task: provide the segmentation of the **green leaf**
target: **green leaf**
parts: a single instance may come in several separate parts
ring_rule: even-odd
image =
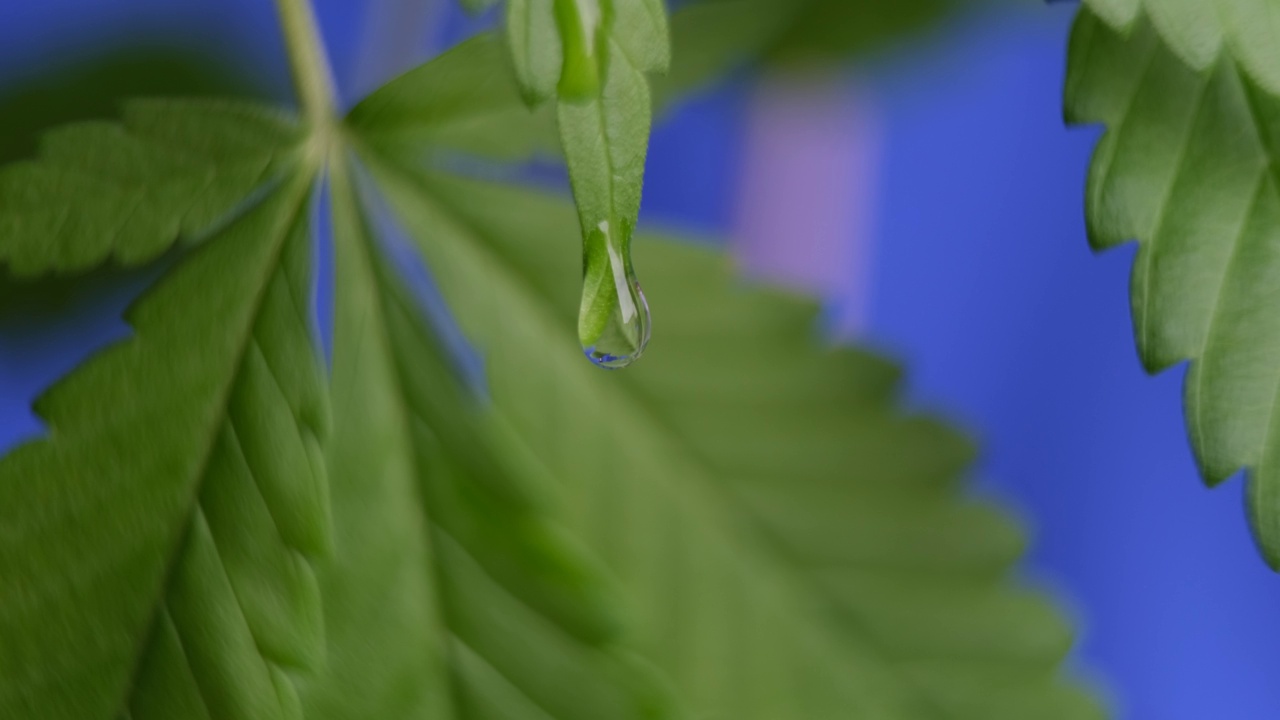
[[[592,98],[600,92],[602,70],[606,60],[604,47],[608,34],[605,4],[610,0],[554,0],[553,12],[560,38],[562,51],[561,75],[557,88],[557,93],[561,99],[580,100]]]
[[[617,43],[629,63],[643,72],[666,73],[671,61],[670,38],[664,0],[507,0],[506,34],[517,76],[528,104],[535,105],[559,95],[561,100],[588,100],[600,94],[604,68],[608,63],[610,38]]]
[[[44,136],[39,158],[0,167],[0,261],[16,276],[79,272],[111,260],[128,267],[152,260],[181,238],[192,243],[232,215],[256,189],[277,182],[296,162],[303,133],[297,124],[275,111],[236,101],[162,100],[131,102],[125,106],[121,122],[92,121],[66,125]]]
[[[615,30],[613,34],[621,50],[633,66],[644,73],[665,73],[669,71],[671,60],[671,40],[666,9],[663,0],[610,0]]]
[[[778,61],[841,59],[879,47],[888,41],[924,29],[941,20],[964,4],[955,0],[878,0],[870,2],[849,3],[842,0],[806,0],[801,2],[792,22],[779,35],[769,51],[771,59]]]
[[[932,25],[963,4],[957,0],[758,0],[705,0],[685,6],[672,16],[672,44],[678,61],[669,75],[655,79],[654,95],[659,107],[664,107],[677,97],[690,93],[750,62],[832,62],[875,49],[889,41]]]
[[[371,717],[420,718],[527,718],[577,720],[668,717],[668,699],[620,645],[617,597],[582,547],[553,518],[550,486],[497,420],[480,407],[460,381],[419,308],[371,238],[344,168],[336,165],[333,182],[338,274],[333,389],[337,422],[330,457],[338,533],[333,562],[321,571],[330,623],[329,672],[310,685],[306,694],[309,719],[354,720]]]
[[[1218,62],[1219,56],[1224,52],[1259,86],[1273,94],[1280,94],[1280,7],[1270,0],[1215,0],[1209,3],[1198,0],[1086,0],[1086,7],[1117,30],[1126,32],[1136,23],[1153,25],[1171,52],[1197,71],[1207,71]]]
[[[573,510],[571,527],[599,551],[622,581],[644,654],[672,677],[696,714],[743,718],[1095,718],[1103,713],[1087,693],[1058,676],[1072,633],[1045,599],[1012,586],[1005,577],[1024,547],[1020,531],[990,504],[966,498],[959,480],[973,454],[967,441],[933,419],[903,416],[893,407],[897,369],[862,353],[824,349],[813,339],[814,304],[778,293],[738,288],[719,254],[651,239],[643,246],[655,302],[670,303],[662,349],[626,376],[598,373],[582,361],[574,346],[575,277],[571,214],[562,204],[537,195],[413,172],[374,157],[374,175],[418,243],[461,324],[484,353],[491,401],[525,447],[558,481]]]
[[[468,12],[475,13],[480,13],[498,4],[499,0],[461,0],[464,7]]]
[[[1280,423],[1274,423],[1280,389],[1280,327],[1272,312],[1280,279],[1275,230],[1280,213],[1275,149],[1280,138],[1280,98],[1265,88],[1233,52],[1223,52],[1210,67],[1196,71],[1143,13],[1116,30],[1088,9],[1081,11],[1072,36],[1066,99],[1067,117],[1074,122],[1101,122],[1109,126],[1095,153],[1087,193],[1089,234],[1095,248],[1105,248],[1136,238],[1140,243],[1131,290],[1135,337],[1145,367],[1153,373],[1187,359],[1193,360],[1186,380],[1185,399],[1189,433],[1202,474],[1209,484],[1218,484],[1242,468],[1248,468],[1248,509],[1256,536],[1268,563],[1280,570]]]
[[[54,720],[363,720],[368,717],[593,720],[718,716],[740,718],[1096,718],[1093,698],[1058,676],[1071,636],[1052,607],[1003,579],[1023,546],[1019,530],[987,503],[967,499],[957,481],[973,451],[943,424],[894,411],[896,369],[868,355],[821,349],[811,336],[813,304],[780,294],[736,288],[718,255],[653,240],[656,290],[685,311],[671,314],[667,362],[612,380],[583,363],[572,340],[578,288],[573,211],[544,197],[392,169],[416,165],[434,148],[482,151],[509,121],[482,121],[515,107],[511,83],[477,71],[497,63],[493,41],[478,40],[392,84],[334,127],[329,84],[308,3],[294,0],[279,5],[310,128],[252,109],[185,103],[134,106],[123,124],[87,123],[57,134],[25,172],[77,178],[27,186],[29,205],[0,205],[36,243],[0,223],[0,249],[23,248],[27,272],[67,272],[105,261],[140,264],[180,239],[198,242],[128,314],[135,334],[95,356],[37,403],[49,433],[0,459],[0,718]],[[645,72],[665,66],[665,23],[650,0],[605,1],[596,38],[600,92],[576,105],[560,100],[561,124],[580,208],[577,227],[632,238],[650,116]],[[488,355],[488,393],[473,393],[428,316],[374,241],[347,168],[348,143],[375,159],[374,171],[433,261],[438,281]],[[333,374],[327,391],[311,333],[309,197],[321,159],[330,159],[338,279]],[[44,206],[61,207],[73,241],[52,243]],[[124,216],[112,191],[141,188]],[[327,445],[329,399],[337,406],[334,441]],[[106,216],[111,231],[83,230]]]
[[[334,230],[336,286],[331,392],[335,420],[327,455],[334,514],[334,550],[319,570],[327,624],[327,662],[324,672],[304,685],[306,716],[313,720],[338,720],[346,718],[448,718],[451,712],[446,636],[440,623],[437,581],[431,572],[433,557],[426,518],[422,513],[413,446],[385,325],[383,302],[346,175],[335,161],[330,186]]]
[[[548,111],[531,111],[524,106],[499,39],[491,35],[481,35],[462,43],[425,64],[389,82],[352,109],[346,123],[360,135],[361,141],[378,145],[386,151],[424,156],[441,151],[454,151],[501,158],[521,158],[537,153],[553,155],[559,151],[552,116]]]
[[[256,720],[300,717],[290,673],[317,664],[324,641],[319,596],[310,561],[328,547],[328,505],[320,445],[327,428],[327,401],[311,336],[307,223],[309,176],[295,174],[232,222],[159,281],[127,314],[135,335],[100,353],[41,397],[35,408],[48,425],[47,437],[21,446],[0,461],[0,699],[0,717],[81,720],[207,718]]]
[[[615,263],[610,254],[616,251],[620,262],[629,268],[631,236],[638,221],[653,107],[646,77],[617,42],[609,38],[609,58],[605,65],[605,77],[598,96],[579,101],[562,101],[558,107],[558,123],[570,181],[579,212],[584,275],[579,317],[579,343],[583,348],[595,346],[603,335],[619,303],[619,288],[613,277]]]
[[[580,212],[584,278],[579,327],[581,347],[595,347],[620,307],[616,277],[631,276],[630,238],[638,219],[653,106],[646,73],[668,71],[671,39],[663,0],[509,0],[506,36],[526,101],[535,104],[552,96],[554,74],[560,136],[573,190]],[[628,325],[625,345],[638,357],[644,348],[648,317]]]
[[[553,0],[507,0],[506,19],[506,36],[517,78],[527,104],[534,107],[554,97],[563,67],[563,46],[556,24]]]
[[[550,65],[528,54],[531,47],[548,48],[548,35],[557,32],[564,62],[559,81],[557,115],[560,138],[580,214],[584,278],[579,327],[581,347],[594,347],[605,333],[620,304],[612,254],[630,271],[630,238],[638,220],[652,112],[646,71],[665,70],[670,58],[665,11],[660,0],[618,0],[603,7],[596,1],[569,0],[543,3],[515,1],[508,7],[508,41],[516,59],[517,77],[523,84],[526,98],[535,100],[550,93]],[[462,134],[464,149],[495,149],[509,157],[527,156],[532,146],[516,128],[510,78],[496,68],[497,49],[494,39],[483,37],[470,40],[399,78],[356,107],[347,121],[365,143],[377,145],[384,154],[412,153],[432,144],[459,146],[455,136]],[[626,346],[644,350],[639,334],[627,338]]]
[[[647,80],[639,69],[628,62],[626,54],[615,44],[601,96],[583,103],[561,102],[558,114],[562,142],[579,214],[586,278],[580,304],[579,336],[582,347],[594,345],[604,331],[618,301],[617,286],[612,280],[608,245],[615,243],[621,258],[629,258],[631,236],[638,220],[651,119],[651,105]]]
[[[799,5],[779,0],[717,0],[690,4],[674,13],[671,22],[673,53],[677,59],[670,73],[655,80],[653,89],[658,107],[665,107],[676,97],[687,94],[725,76],[738,67],[765,54],[790,24]]]
[[[33,75],[20,78],[12,77],[0,81],[0,161],[7,163],[36,155],[40,133],[52,127],[76,121],[117,117],[122,100],[130,98],[175,96],[192,97],[259,97],[265,93],[255,77],[248,77],[224,57],[211,55],[196,38],[167,36],[164,46],[138,45],[139,39],[77,53],[77,59],[70,63],[41,69]]]

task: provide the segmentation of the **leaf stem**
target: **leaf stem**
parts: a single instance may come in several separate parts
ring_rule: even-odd
[[[330,66],[318,27],[310,0],[275,0],[296,90],[303,114],[312,125],[318,137],[327,138],[335,123],[336,99]]]

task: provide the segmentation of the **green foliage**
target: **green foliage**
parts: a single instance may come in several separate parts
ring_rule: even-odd
[[[76,62],[18,80],[0,83],[0,164],[31,158],[38,153],[40,136],[50,127],[86,120],[109,120],[118,117],[121,101],[136,97],[260,96],[262,90],[252,81],[229,70],[224,62],[192,49],[194,42],[175,47],[139,47],[116,43],[80,55]],[[0,263],[0,325],[32,326],[52,320],[72,302],[82,301],[135,276],[154,277],[154,267],[144,266],[128,270],[106,267],[71,275],[16,278]]]
[[[779,292],[738,287],[719,254],[651,237],[643,241],[655,302],[670,304],[661,353],[623,377],[595,372],[579,355],[577,231],[607,222],[630,238],[638,210],[649,114],[647,73],[666,66],[666,22],[657,1],[508,5],[522,19],[549,11],[557,45],[531,24],[524,47],[508,38],[517,72],[508,77],[498,42],[480,37],[393,81],[338,121],[305,1],[279,0],[307,124],[253,106],[204,100],[127,104],[121,121],[81,123],[49,134],[38,159],[0,169],[0,255],[14,272],[73,274],[103,263],[142,264],[182,239],[190,246],[127,314],[134,334],[95,356],[45,394],[35,407],[49,431],[0,461],[0,717],[22,720],[476,719],[587,720],[674,718],[1094,718],[1103,714],[1089,694],[1060,676],[1072,635],[1052,606],[1008,579],[1024,538],[992,504],[967,497],[960,482],[973,453],[968,441],[938,421],[896,411],[897,369],[867,353],[828,348],[813,334],[814,304]],[[546,143],[526,100],[553,94],[577,204],[439,174],[430,162],[439,152],[521,157]],[[486,392],[476,392],[388,253],[373,192],[382,193],[429,263],[454,314],[485,357]],[[334,348],[328,387],[311,332],[311,196],[326,164],[337,255]],[[537,47],[562,53],[554,74]]]
[[[669,75],[657,79],[654,93],[660,107],[667,105],[673,98],[700,87],[753,60],[810,64],[835,61],[876,48],[890,39],[925,28],[962,3],[957,0],[751,0],[703,0],[684,7],[672,18],[672,44],[678,61]]]
[[[1280,6],[1268,0],[1125,0],[1086,0],[1087,7],[1115,29],[1125,31],[1134,25],[1150,23],[1157,28],[1169,50],[1194,70],[1203,71],[1218,63],[1220,56],[1226,53],[1259,85],[1272,93],[1280,93]]]
[[[532,106],[540,104],[552,98],[560,79],[563,61],[563,47],[556,25],[553,0],[507,0],[506,19],[506,38],[519,84],[522,89],[526,103]]]
[[[648,86],[641,69],[615,59],[606,70],[601,97],[580,103],[561,103],[558,116],[566,159],[579,213],[581,233],[585,239],[583,265],[587,270],[580,307],[579,339],[583,346],[595,345],[618,302],[617,287],[613,280],[609,245],[616,243],[622,257],[629,258],[631,237],[638,219],[651,118]]]
[[[518,102],[520,96],[516,83],[506,68],[508,60],[501,40],[491,35],[481,35],[460,44],[433,60],[389,82],[359,104],[350,113],[346,123],[358,133],[361,140],[392,154],[403,152],[425,160],[434,152],[451,151],[504,159],[520,159],[535,154],[554,156],[558,151],[553,114],[545,110],[531,112]]]
[[[261,90],[251,81],[232,72],[218,59],[192,49],[198,42],[191,39],[158,47],[139,47],[118,43],[81,55],[74,63],[19,80],[7,77],[0,92],[0,160],[7,163],[34,155],[38,150],[39,135],[47,128],[76,121],[118,117],[120,99],[138,97],[261,96]]]
[[[102,264],[109,259],[125,266],[145,263],[171,247],[181,237],[193,240],[227,217],[257,189],[278,179],[295,164],[303,130],[278,112],[235,101],[161,100],[131,102],[123,110],[121,122],[89,121],[61,127],[42,138],[38,159],[6,165],[0,173],[0,258],[14,276],[77,272]]]
[[[335,164],[333,181],[338,277],[333,383],[337,423],[330,455],[339,541],[335,558],[322,572],[330,625],[330,672],[315,681],[307,695],[308,717],[334,720],[372,717],[419,718],[556,718],[586,720],[666,717],[664,697],[631,668],[632,662],[616,644],[619,625],[612,592],[587,555],[554,520],[543,497],[549,482],[522,463],[519,451],[503,440],[503,428],[460,384],[418,307],[367,231],[344,167]]]
[[[583,347],[595,346],[618,309],[620,296],[615,274],[630,274],[630,244],[638,219],[652,113],[652,103],[647,73],[666,73],[671,59],[668,23],[663,0],[513,0],[507,8],[507,33],[517,76],[527,101],[535,105],[551,97],[553,84],[558,98],[558,126],[574,195],[579,209],[585,281],[580,303],[579,340]]]
[[[1195,11],[1177,12],[1178,3],[1139,13],[1136,4],[1113,3],[1080,12],[1072,38],[1066,104],[1070,121],[1104,123],[1109,127],[1095,154],[1087,194],[1090,240],[1099,249],[1137,238],[1141,244],[1134,268],[1131,297],[1136,339],[1145,367],[1154,372],[1191,358],[1185,389],[1186,415],[1193,447],[1205,481],[1217,485],[1242,468],[1249,468],[1248,512],[1263,553],[1273,567],[1280,568],[1280,428],[1274,421],[1280,384],[1280,329],[1272,311],[1280,269],[1275,233],[1280,212],[1273,152],[1280,134],[1280,104],[1264,73],[1255,73],[1247,38],[1235,36],[1224,46],[1215,22],[1201,22]],[[1223,19],[1242,18],[1247,8],[1257,9],[1252,19],[1261,21],[1267,3],[1224,3]],[[1197,66],[1203,44],[1216,37],[1212,61]]]
[[[49,424],[49,437],[17,448],[0,463],[0,624],[0,717],[49,720],[111,718],[128,711],[133,720],[206,717],[234,719],[298,717],[285,669],[314,666],[319,656],[324,624],[309,559],[328,546],[327,492],[320,446],[327,424],[327,397],[309,334],[306,204],[307,176],[296,176],[218,234],[135,305],[127,315],[136,335],[96,357],[40,398],[35,409]]]
[[[331,179],[337,291],[332,366],[330,383],[335,423],[327,454],[334,513],[334,551],[319,571],[326,619],[327,663],[323,673],[304,682],[305,717],[322,720],[353,718],[449,718],[451,712],[447,637],[443,630],[428,526],[423,513],[413,441],[381,306],[383,302],[366,250],[361,225],[343,174]]]
[[[420,247],[464,328],[484,352],[493,405],[572,503],[575,530],[602,551],[627,590],[642,649],[674,679],[696,715],[722,713],[733,717],[1092,718],[1102,713],[1088,696],[1056,679],[1056,669],[1071,644],[1070,632],[1042,598],[1006,587],[1005,574],[1022,551],[1022,535],[988,504],[961,499],[959,480],[973,453],[967,441],[933,419],[904,417],[894,409],[897,370],[861,352],[822,350],[811,332],[817,308],[810,302],[768,291],[737,289],[722,257],[710,252],[650,238],[643,247],[653,296],[671,304],[661,349],[618,382],[582,362],[573,343],[576,268],[571,251],[573,217],[568,208],[546,197],[395,167],[391,158],[372,158],[376,178]]]

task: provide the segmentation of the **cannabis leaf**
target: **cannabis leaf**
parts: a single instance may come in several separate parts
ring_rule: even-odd
[[[646,246],[651,288],[678,308],[664,326],[664,350],[620,380],[593,372],[572,350],[575,264],[567,246],[574,220],[568,207],[542,196],[419,171],[387,157],[367,157],[379,185],[418,242],[455,314],[485,355],[489,394],[496,409],[573,504],[575,530],[601,551],[623,583],[645,654],[669,673],[696,714],[749,718],[1099,717],[1102,713],[1087,694],[1056,677],[1072,637],[1055,611],[1037,595],[1010,589],[1003,578],[1024,544],[1018,529],[986,503],[962,499],[957,481],[972,455],[968,443],[934,420],[904,417],[893,409],[895,370],[877,359],[854,352],[820,350],[812,338],[813,304],[776,293],[736,288],[718,254],[654,240]]]
[[[1274,94],[1280,91],[1280,8],[1268,0],[1215,0],[1208,2],[1197,0],[1086,0],[1086,7],[1114,28],[1121,30],[1149,22],[1156,28],[1171,52],[1196,71],[1206,71],[1219,62],[1220,56],[1227,54],[1263,88]]]
[[[1185,385],[1186,414],[1192,443],[1203,477],[1211,484],[1220,483],[1242,468],[1248,468],[1248,508],[1257,540],[1269,564],[1280,570],[1280,423],[1274,422],[1280,385],[1280,327],[1273,318],[1278,276],[1275,229],[1280,212],[1275,156],[1280,129],[1280,102],[1262,74],[1255,74],[1243,40],[1216,44],[1212,62],[1200,68],[1186,64],[1200,46],[1164,27],[1173,20],[1193,21],[1195,13],[1178,14],[1174,3],[1158,11],[1120,13],[1123,4],[1107,5],[1107,19],[1128,24],[1113,26],[1089,9],[1081,10],[1073,32],[1066,95],[1067,116],[1073,122],[1104,122],[1109,128],[1096,150],[1087,192],[1089,239],[1099,249],[1136,238],[1141,244],[1134,268],[1131,298],[1137,344],[1147,370],[1155,372],[1187,359],[1193,360]],[[1223,3],[1223,18],[1239,18],[1246,7],[1264,8],[1265,3]]]
[[[137,45],[135,41],[107,42],[77,53],[75,62],[57,64],[19,78],[7,77],[0,80],[0,160],[6,163],[31,157],[37,153],[40,134],[52,127],[77,121],[118,117],[123,103],[132,98],[186,97],[256,97],[262,94],[257,78],[238,72],[226,62],[200,49],[200,43],[187,43],[171,36],[164,45]]]
[[[665,717],[667,700],[638,673],[616,643],[619,626],[612,593],[581,550],[545,510],[550,481],[533,474],[498,425],[460,383],[417,304],[368,232],[342,161],[334,164],[333,191],[339,274],[333,381],[338,419],[330,455],[338,536],[334,563],[323,574],[330,625],[330,677],[319,678],[308,695],[308,717],[331,720],[373,717],[422,718],[525,717],[592,720]]]
[[[715,714],[747,718],[1090,718],[1099,712],[1090,696],[1058,676],[1071,634],[1038,595],[1010,588],[1004,576],[1023,546],[1019,531],[986,503],[964,499],[956,481],[972,451],[943,425],[893,410],[895,369],[865,354],[818,349],[810,335],[812,304],[775,293],[735,288],[716,254],[653,240],[657,289],[685,312],[671,314],[667,359],[622,380],[591,371],[572,343],[578,276],[574,212],[563,202],[423,171],[440,151],[522,156],[538,145],[538,130],[515,132],[528,89],[485,69],[501,60],[494,40],[478,39],[386,86],[339,123],[315,23],[305,0],[278,0],[304,123],[250,105],[167,101],[130,105],[121,123],[85,123],[51,134],[39,159],[0,171],[0,256],[14,273],[72,273],[103,262],[142,264],[182,240],[186,249],[127,315],[134,334],[91,358],[36,403],[49,431],[0,461],[0,717],[48,720],[356,720],[370,717],[625,720]],[[528,4],[551,11],[563,61],[555,85],[560,128],[579,205],[578,229],[607,222],[627,248],[635,219],[649,118],[647,73],[666,64],[665,16],[657,0]],[[355,152],[421,246],[461,322],[487,354],[487,393],[463,380],[432,321],[392,261],[378,208],[349,165]],[[327,165],[338,259],[333,370],[328,387],[312,336],[310,195]]]
[[[327,495],[319,443],[327,428],[327,398],[310,334],[308,208],[309,175],[296,172],[213,237],[130,309],[134,336],[104,351],[46,393],[35,407],[48,424],[48,437],[19,447],[0,462],[0,695],[0,717],[49,719],[296,718],[299,710],[288,672],[317,663],[323,636],[318,590],[309,562],[329,544]]]
[[[205,244],[191,253],[130,314],[137,335],[81,369],[51,391],[37,408],[50,424],[49,436],[0,460],[0,610],[0,716],[26,718],[219,718],[367,717],[377,707],[396,717],[472,716],[534,708],[558,718],[653,718],[665,716],[669,700],[642,664],[624,649],[614,597],[584,553],[526,491],[530,481],[441,363],[431,364],[432,336],[351,220],[349,191],[337,193],[343,234],[339,318],[360,315],[359,324],[339,321],[335,365],[343,424],[331,454],[339,505],[335,546],[317,581],[311,564],[329,548],[328,490],[319,443],[327,422],[327,399],[309,332],[310,241],[304,200],[314,172],[268,175],[260,169],[238,198],[214,182],[182,197],[201,204],[224,194],[232,200]],[[160,141],[114,171],[134,177],[143,195],[182,181],[166,153],[238,162],[245,124],[221,123],[222,103],[158,103],[128,115]],[[341,156],[340,138],[282,120],[274,149],[261,133],[257,155],[315,162],[319,147]],[[149,232],[172,206],[147,200],[110,241],[118,250],[145,240],[157,249],[126,256],[139,263],[175,236]],[[478,74],[451,73],[452,88],[471,88],[480,77],[504,79],[504,60],[482,39],[461,59]],[[463,103],[454,132],[428,133],[424,146],[449,146],[457,127],[484,125],[483,138],[516,127],[515,122],[481,123],[484,103]],[[77,187],[59,187],[68,215],[86,226],[95,209]],[[124,137],[117,126],[96,122],[53,133],[54,139],[82,132]],[[368,104],[367,143],[394,147],[394,129],[378,144],[377,104]],[[448,119],[450,102],[442,95],[422,116]],[[378,292],[374,323],[362,302],[369,286]],[[105,168],[131,141],[103,147]],[[527,116],[512,92],[504,116]],[[392,377],[383,377],[383,351],[395,353]],[[245,107],[234,119],[274,116]],[[58,153],[78,162],[72,142]],[[392,412],[377,403],[395,391]]]
[[[278,180],[297,162],[303,130],[279,112],[239,101],[161,100],[128,102],[119,122],[91,121],[64,126],[44,136],[38,159],[6,165],[0,175],[0,261],[16,276],[77,272],[111,259],[125,266],[143,264],[171,247],[181,237],[193,242],[230,216],[257,189]]]

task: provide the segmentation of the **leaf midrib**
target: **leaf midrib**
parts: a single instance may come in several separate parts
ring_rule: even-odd
[[[439,595],[442,580],[438,555],[430,536],[435,523],[428,512],[429,505],[421,487],[421,470],[409,430],[416,413],[410,404],[392,340],[390,336],[381,259],[357,193],[351,184],[349,159],[336,152],[332,167],[331,192],[346,194],[345,203],[352,213],[351,224],[358,228],[359,236],[345,241],[360,255],[373,305],[370,312],[361,318],[360,333],[376,332],[386,362],[384,366],[393,390],[390,394],[394,399],[405,435],[408,467],[412,470],[409,485],[424,518],[422,543],[429,549],[430,567],[425,570],[434,577],[434,592],[433,614],[437,632],[442,636],[452,636]],[[456,713],[460,705],[451,679],[445,678],[450,698],[447,706]],[[363,342],[357,349],[356,361],[359,361]],[[368,316],[377,312],[376,319]]]
[[[150,604],[152,608],[147,630],[139,641],[128,683],[118,704],[118,714],[127,717],[142,665],[155,638],[161,613],[171,589],[176,569],[182,559],[186,541],[201,505],[200,498],[204,486],[222,425],[229,422],[228,411],[231,396],[237,386],[248,351],[254,340],[254,331],[270,285],[270,277],[278,271],[289,234],[298,222],[306,208],[305,198],[314,177],[311,173],[299,173],[293,180],[294,187],[283,188],[277,191],[295,194],[290,203],[293,208],[276,239],[276,245],[264,267],[263,275],[256,291],[252,305],[255,309],[234,354],[234,370],[228,377],[215,406],[221,409],[211,421],[207,441],[196,468],[197,479],[192,483],[192,490],[187,505],[190,509],[172,543],[172,549],[166,562],[159,590]],[[238,216],[229,219],[228,224],[244,216],[268,200],[268,196],[244,208]]]
[[[797,568],[784,561],[788,556],[773,533],[768,532],[744,499],[725,484],[715,480],[716,473],[700,454],[690,448],[677,431],[650,409],[644,401],[631,392],[625,392],[609,387],[596,390],[611,395],[610,407],[623,407],[630,411],[617,414],[632,419],[633,424],[655,430],[663,444],[677,448],[698,470],[702,491],[725,501],[721,502],[698,497],[696,501],[702,515],[706,517],[722,517],[717,524],[719,530],[748,548],[756,548],[760,563],[782,574],[800,578],[798,585],[811,589],[803,595],[813,594],[818,599],[827,597],[827,593]],[[509,283],[523,294],[534,299],[529,305],[557,334],[565,335],[559,342],[574,342],[571,334],[546,312],[546,301],[500,253],[493,252],[484,241],[475,242],[475,237],[482,235],[443,200],[431,194],[427,184],[414,182],[416,178],[392,162],[382,162],[380,158],[376,165],[389,168],[402,180],[413,184],[431,197],[434,204],[472,236],[471,245],[508,276]],[[881,668],[904,685],[912,684],[874,643],[863,636],[863,648]],[[753,528],[769,539],[768,543],[752,542],[734,527],[739,523],[724,516],[747,520]],[[692,492],[690,483],[673,483],[660,473],[657,482],[662,482],[676,495]],[[848,652],[843,643],[827,641],[826,645],[834,656],[842,657]],[[726,512],[715,512],[710,509],[719,507],[732,508]],[[647,417],[650,422],[642,422],[636,417]],[[811,603],[801,601],[796,603],[803,607]]]
[[[404,368],[399,360],[401,353],[394,352],[386,318],[391,310],[390,303],[395,303],[400,311],[411,317],[419,316],[418,308],[406,305],[396,295],[385,293],[384,288],[399,281],[386,275],[384,262],[373,260],[379,253],[373,233],[365,233],[362,245],[367,267],[371,267],[376,291],[378,317],[371,320],[379,326],[379,336],[390,359],[393,393],[403,423],[407,428],[416,422],[428,427],[432,425],[425,413],[407,390]],[[417,453],[410,451],[409,464],[413,471],[413,490],[424,518],[427,535],[425,542],[433,548],[430,571],[435,577],[438,588],[447,582],[439,556],[434,548],[439,544],[434,536],[442,536],[454,545],[454,549],[480,565],[479,561],[461,541],[441,523],[434,519],[429,502],[422,488],[423,476]],[[443,635],[467,647],[470,652],[530,703],[550,719],[561,717],[537,697],[530,694],[510,675],[492,662],[488,656],[471,646],[451,628],[445,606],[442,602],[438,607],[438,622]],[[495,587],[507,598],[541,617],[542,612],[501,583],[495,581]],[[453,708],[463,706],[454,694]],[[452,694],[456,692],[455,684],[450,680],[449,685]]]

